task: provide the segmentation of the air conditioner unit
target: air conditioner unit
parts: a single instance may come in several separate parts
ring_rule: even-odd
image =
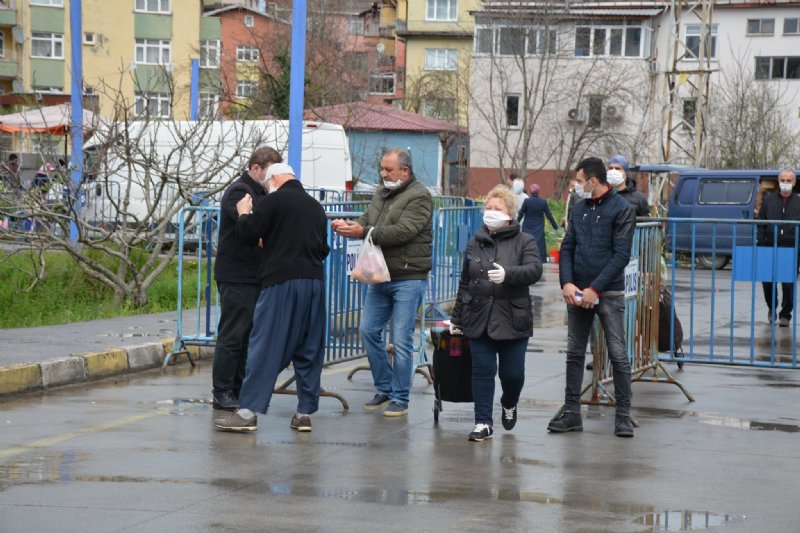
[[[583,109],[577,108],[573,108],[568,111],[567,117],[570,122],[576,122],[581,123],[586,121],[588,117],[587,112]]]
[[[621,108],[614,105],[607,105],[604,111],[604,115],[608,120],[612,120],[614,121],[623,119],[623,113]]]

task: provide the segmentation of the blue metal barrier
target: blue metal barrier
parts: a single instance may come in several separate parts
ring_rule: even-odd
[[[196,365],[187,346],[212,346],[216,340],[216,329],[219,317],[219,305],[215,286],[212,290],[213,276],[213,261],[219,236],[218,220],[220,211],[219,207],[189,206],[181,210],[179,216],[178,245],[178,263],[177,268],[178,278],[176,339],[172,351],[165,355],[162,365],[162,372],[173,358],[181,354],[186,354],[192,366]],[[196,248],[192,256],[197,262],[197,273],[195,279],[194,321],[186,325],[183,316],[184,299],[183,282],[185,268],[187,235],[195,236]]]
[[[671,253],[667,284],[672,289],[674,310],[682,324],[685,337],[683,354],[676,355],[674,347],[662,359],[689,362],[771,367],[798,368],[797,345],[797,269],[800,238],[800,222],[716,219],[672,219],[663,219],[667,229],[666,251]],[[763,287],[756,287],[763,282],[771,283],[769,295],[775,315],[779,314],[781,299],[779,283],[791,284],[791,299],[794,309],[790,323],[785,328],[776,323],[778,317],[769,318]],[[779,231],[789,232],[795,245],[785,247],[757,245],[759,228],[773,237],[773,242],[778,243]],[[724,271],[725,263],[732,260],[732,270]],[[674,323],[671,319],[670,338],[674,338]]]
[[[321,203],[332,202],[340,202],[344,201],[344,191],[331,189],[308,187],[304,187],[305,191],[316,199]]]

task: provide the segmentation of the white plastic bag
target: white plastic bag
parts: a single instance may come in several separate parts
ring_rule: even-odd
[[[371,228],[365,239],[354,268],[351,274],[352,279],[357,280],[369,285],[391,281],[390,275],[380,246],[374,244],[371,237],[372,230]]]

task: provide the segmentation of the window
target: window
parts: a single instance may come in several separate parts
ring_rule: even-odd
[[[171,13],[170,4],[170,0],[135,0],[135,11],[151,13]]]
[[[244,23],[246,27],[250,28],[254,27],[254,17],[251,15],[246,15],[244,18]]]
[[[687,52],[683,59],[697,59],[699,55],[701,25],[687,25],[685,29],[685,44]],[[708,57],[715,59],[716,55],[717,29],[717,25],[712,25],[710,35],[706,44],[706,52]]]
[[[456,70],[456,66],[457,50],[453,49],[426,49],[425,54],[425,70]]]
[[[783,35],[800,35],[800,18],[785,18],[783,28]]]
[[[251,98],[257,93],[258,87],[256,81],[247,80],[242,81],[237,81],[236,88],[236,96],[239,98]]]
[[[5,38],[4,33],[0,32],[0,58],[5,57]]]
[[[396,73],[391,72],[374,75],[370,77],[370,94],[395,94]]]
[[[601,127],[602,121],[602,115],[604,98],[601,96],[593,95],[588,97],[589,104],[588,121],[587,127],[592,128],[597,128]]]
[[[755,78],[759,80],[776,79],[800,79],[800,56],[792,56],[788,57],[755,57]]]
[[[616,22],[611,21],[600,24],[582,25],[576,26],[574,57],[594,57],[598,56],[615,57],[643,57],[645,50],[642,25],[638,22]]]
[[[31,5],[54,6],[59,7],[63,7],[63,0],[30,0]]]
[[[170,64],[171,44],[170,40],[149,39],[135,39],[135,62],[138,64]]]
[[[253,62],[258,61],[260,56],[258,47],[254,46],[246,45],[237,45],[237,60],[245,62]]]
[[[555,29],[531,28],[527,32],[527,42],[526,53],[529,55],[538,55],[555,54],[557,51],[557,33]]]
[[[33,32],[31,38],[31,57],[42,58],[48,58],[63,59],[63,47],[64,39],[63,34],[35,32]]]
[[[85,32],[84,35],[83,44],[88,45],[95,45],[96,41],[95,34],[92,32]]]
[[[493,54],[493,41],[494,35],[493,28],[480,27],[476,28],[475,41],[475,54]]]
[[[137,118],[142,118],[146,117],[153,118],[171,118],[171,103],[169,95],[158,93],[136,93],[135,98],[134,113]]]
[[[775,19],[747,19],[747,35],[773,35],[774,31]]]
[[[458,19],[457,14],[457,0],[427,0],[426,20],[447,21],[455,21]]]
[[[498,37],[498,54],[509,56],[520,56],[524,54],[525,48],[525,30],[521,27],[498,27],[499,34]]]
[[[346,20],[346,30],[348,34],[353,35],[364,35],[365,31],[364,22],[362,18],[358,17],[351,17]]]
[[[49,86],[33,86],[32,91],[36,94],[63,94],[63,88],[59,87]]]
[[[368,52],[345,52],[344,61],[346,69],[356,71],[366,71],[368,68]]]
[[[751,200],[755,183],[754,181],[710,179],[701,180],[700,192],[698,202],[700,204],[749,204]]]
[[[219,64],[220,54],[219,56],[220,44],[220,40],[202,40],[200,48],[200,66],[203,68],[217,68]]]
[[[519,111],[520,95],[506,95],[505,99],[506,121],[506,126],[509,128],[518,128],[520,124],[519,121]]]
[[[456,101],[452,98],[439,98],[437,99],[427,99],[423,101],[422,115],[447,121],[454,121],[456,117]]]
[[[216,118],[218,109],[219,98],[218,95],[209,93],[199,93],[198,112],[199,117],[211,119]]]

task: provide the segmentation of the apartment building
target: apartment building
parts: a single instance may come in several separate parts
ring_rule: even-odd
[[[675,90],[685,104],[674,124],[692,124],[696,91],[690,82],[691,72],[699,68],[700,24],[697,15],[686,12],[676,26],[665,2],[512,2],[486,1],[476,15],[471,68],[469,121],[470,139],[470,194],[484,194],[509,171],[519,172],[542,185],[544,195],[551,195],[577,161],[588,154],[606,157],[621,151],[635,163],[660,163],[664,128],[663,121],[668,92],[664,74],[676,68],[690,73],[677,78]],[[733,0],[714,2],[711,31],[706,43],[710,56],[710,102],[714,103],[727,76],[738,75],[757,84],[772,84],[780,94],[786,124],[797,134],[800,130],[800,1],[778,0],[768,3]],[[678,126],[676,134],[686,146],[692,138]],[[671,162],[691,163],[676,156]]]

